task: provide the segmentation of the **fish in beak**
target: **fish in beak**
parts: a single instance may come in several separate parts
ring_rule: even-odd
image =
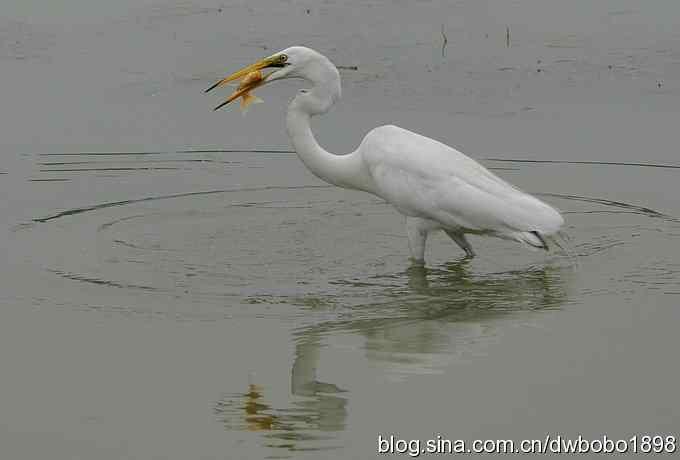
[[[244,76],[236,90],[227,100],[213,110],[217,110],[235,99],[241,97],[240,109],[244,114],[252,103],[260,103],[264,101],[260,98],[250,93],[256,88],[262,85],[264,82],[261,71],[257,70]]]
[[[250,93],[256,88],[265,84],[270,74],[263,76],[261,70],[266,68],[283,67],[286,65],[287,56],[284,54],[279,54],[261,60],[236,72],[217,82],[204,91],[207,92],[225,85],[235,80],[242,79],[236,90],[231,94],[227,100],[213,110],[217,110],[236,99],[242,96],[241,110],[245,110],[251,103],[261,102],[261,100]]]

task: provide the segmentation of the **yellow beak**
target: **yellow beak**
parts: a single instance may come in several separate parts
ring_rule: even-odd
[[[274,65],[276,61],[276,57],[269,57],[257,62],[238,71],[220,80],[204,91],[205,93],[209,92],[214,89],[222,86],[232,81],[239,79],[252,72],[266,68]]]
[[[283,67],[279,64],[279,60],[278,56],[271,56],[248,66],[236,72],[235,72],[219,81],[204,91],[206,93],[225,85],[231,81],[237,80],[240,78],[244,77],[250,73],[259,70],[265,69],[268,67]]]
[[[232,81],[237,80],[253,72],[270,67],[282,67],[281,62],[278,56],[272,56],[263,59],[236,72],[220,80],[208,88],[203,92],[207,93],[216,88],[218,88]],[[220,108],[236,99],[242,95],[266,83],[267,78],[266,76],[259,81],[255,81],[251,84],[240,87],[233,93],[229,97],[226,101],[213,110],[217,110]]]

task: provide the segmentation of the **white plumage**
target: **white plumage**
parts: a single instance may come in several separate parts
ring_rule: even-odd
[[[517,241],[533,247],[547,249],[546,237],[558,232],[564,221],[559,212],[539,199],[516,188],[461,152],[437,141],[395,126],[381,126],[369,132],[355,151],[346,155],[335,155],[324,150],[316,141],[310,128],[310,117],[326,112],[341,95],[340,78],[336,67],[323,55],[306,47],[292,47],[273,55],[217,83],[214,87],[243,75],[248,70],[275,67],[279,69],[264,77],[264,83],[284,78],[302,78],[313,84],[312,89],[300,91],[290,104],[286,119],[287,132],[298,155],[312,173],[323,180],[337,186],[369,192],[385,200],[405,216],[411,254],[416,261],[423,262],[427,235],[434,230],[443,230],[471,257],[475,255],[464,234],[488,235]]]
[[[410,242],[414,258],[422,259],[427,232],[438,229],[445,230],[471,257],[473,253],[464,235],[468,233],[485,234],[518,241],[537,247],[544,247],[545,241],[541,238],[557,232],[564,222],[559,212],[536,198],[523,192],[494,174],[477,162],[451,147],[434,140],[395,126],[384,126],[375,129],[368,134],[357,151],[363,158],[376,185],[377,195],[389,202],[401,213],[409,218]]]

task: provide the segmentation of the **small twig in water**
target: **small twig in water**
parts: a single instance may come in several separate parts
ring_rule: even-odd
[[[442,53],[442,57],[445,57],[445,49],[447,45],[448,41],[447,37],[445,33],[445,27],[443,23],[441,26],[441,34],[443,39],[441,51]]]
[[[510,48],[511,45],[510,30],[509,26],[506,26],[506,47],[509,48]]]

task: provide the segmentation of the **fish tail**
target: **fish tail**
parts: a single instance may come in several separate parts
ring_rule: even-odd
[[[258,97],[251,94],[246,94],[242,96],[242,97],[240,105],[240,109],[245,112],[251,104],[262,103],[263,101],[262,99]]]

